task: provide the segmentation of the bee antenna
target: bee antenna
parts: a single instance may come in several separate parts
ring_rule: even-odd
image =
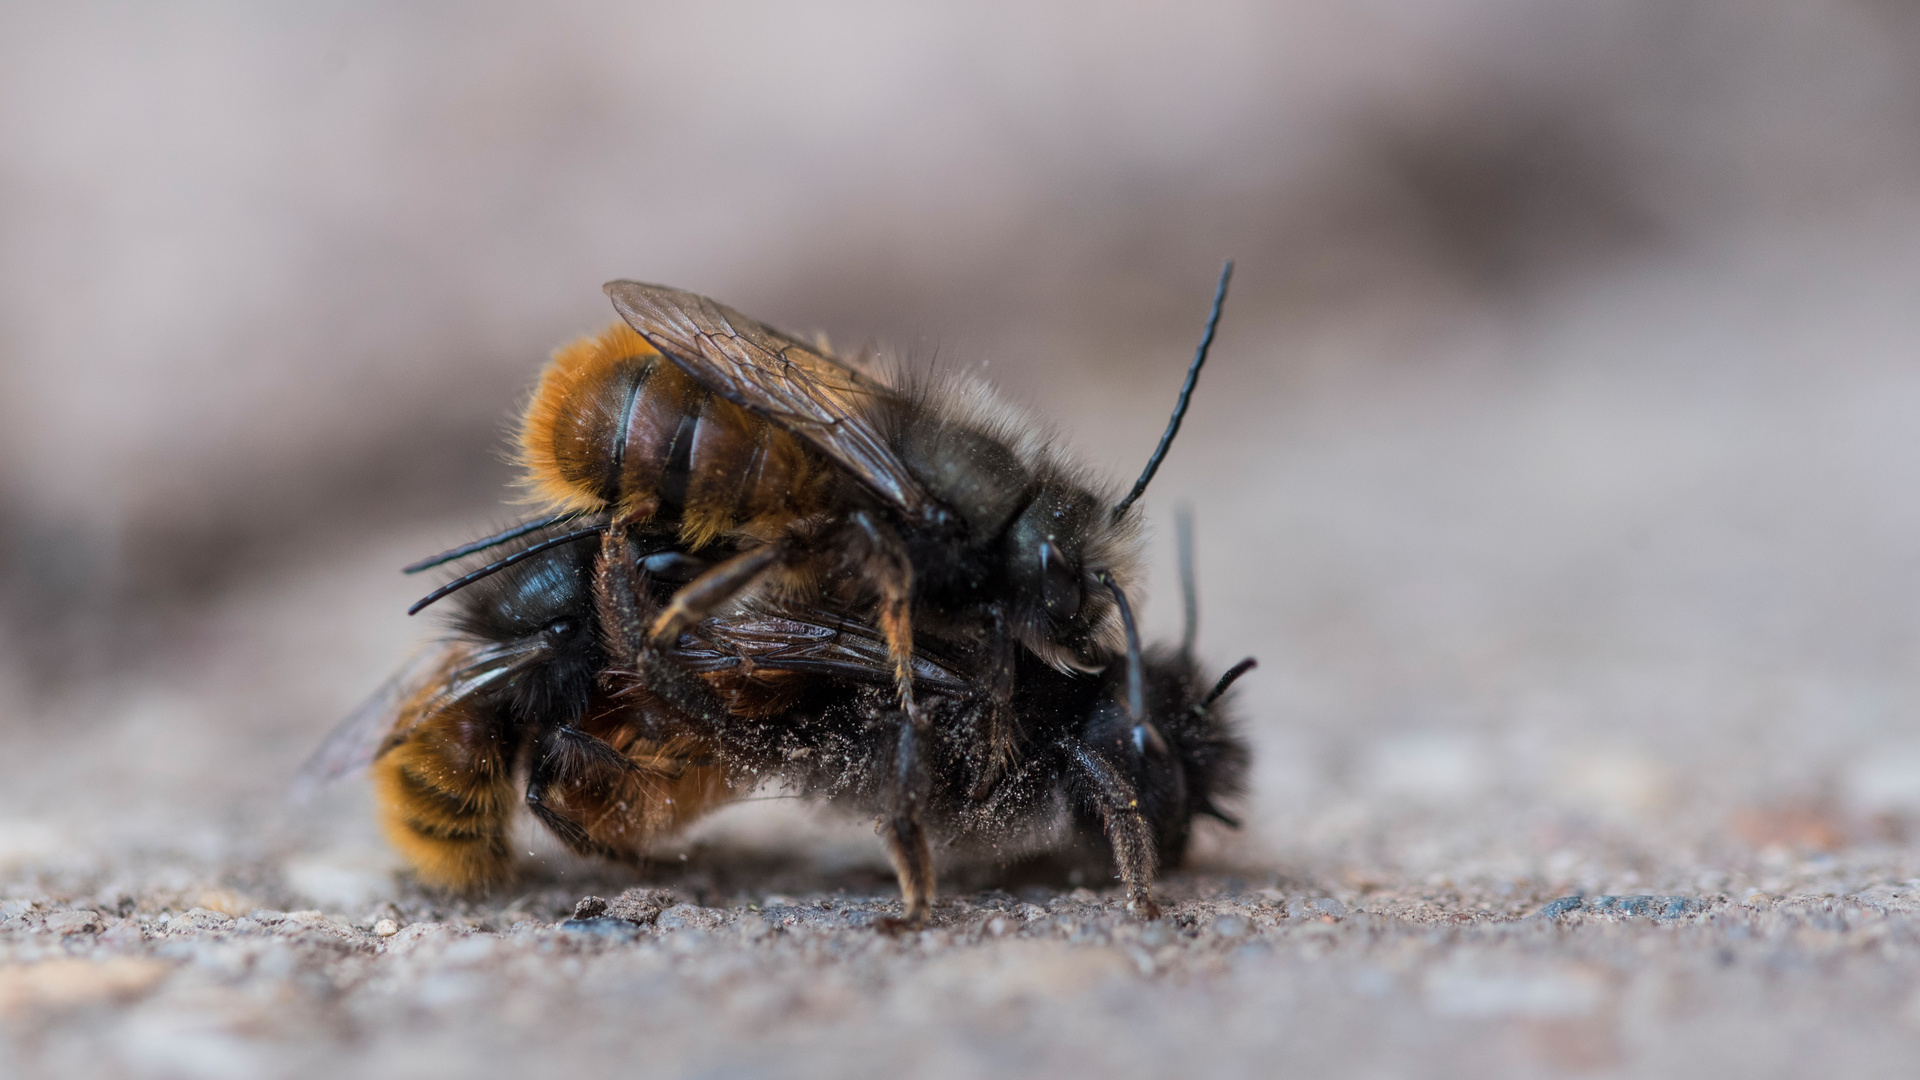
[[[470,585],[549,549],[601,533],[608,527],[602,524],[568,533],[537,543],[454,580],[427,595],[408,609],[408,615],[414,615],[439,600]]]
[[[1223,675],[1213,688],[1202,700],[1196,708],[1203,713],[1228,690],[1235,681],[1258,666],[1255,658],[1249,656],[1233,666]]]
[[[1179,652],[1183,657],[1191,656],[1197,636],[1198,624],[1198,606],[1194,559],[1193,523],[1191,505],[1183,503],[1175,511],[1177,565],[1183,602],[1183,628]]]
[[[1127,647],[1127,701],[1129,717],[1136,724],[1142,721],[1145,713],[1142,653],[1139,636],[1133,614],[1123,591],[1109,574],[1102,573],[1100,579],[1113,595],[1120,611]]]
[[[581,517],[589,511],[571,511],[554,516],[521,523],[495,534],[448,550],[404,567],[401,572],[411,575],[500,545],[537,531]]]
[[[1204,332],[1188,370],[1169,423],[1143,472],[1129,493],[1113,509],[1112,518],[1117,521],[1143,493],[1157,471],[1180,427],[1198,377],[1212,344],[1235,263],[1229,260],[1223,266]]]

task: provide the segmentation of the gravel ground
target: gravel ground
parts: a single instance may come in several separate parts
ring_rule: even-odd
[[[771,894],[696,882],[700,873],[603,899],[554,883],[502,902],[448,907],[408,892],[354,913],[270,908],[287,893],[129,887],[6,901],[0,926],[0,1064],[10,1076],[427,1076],[633,1073],[662,1076],[1270,1075],[1282,1069],[1352,1075],[1810,1075],[1903,1075],[1920,1034],[1912,965],[1920,952],[1920,884],[1910,852],[1805,862],[1770,872],[1777,888],[1554,900],[1544,882],[1407,885],[1193,873],[1170,881],[1168,917],[1146,925],[1126,918],[1114,893],[1040,886],[951,897],[925,932],[889,937],[871,924],[897,906],[867,879]]]

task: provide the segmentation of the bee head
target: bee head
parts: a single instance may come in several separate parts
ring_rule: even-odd
[[[1123,703],[1124,662],[1112,663],[1105,677],[1106,687],[1089,717],[1081,738],[1128,779],[1140,799],[1142,814],[1154,833],[1158,852],[1166,865],[1177,865],[1190,837],[1193,818],[1202,814],[1235,824],[1217,805],[1241,793],[1248,754],[1219,698],[1248,665],[1236,668],[1217,684],[1210,684],[1187,654],[1165,649],[1149,650],[1143,664],[1145,709],[1136,719]]]
[[[1034,498],[1017,515],[1004,536],[1002,556],[1009,582],[1011,631],[1026,647],[1058,669],[1096,670],[1104,661],[1100,632],[1114,606],[1100,582],[1101,574],[1110,573],[1126,547],[1131,522],[1113,522],[1104,503],[1077,484],[1043,482]]]
[[[1122,599],[1127,575],[1126,557],[1138,520],[1130,512],[1159,468],[1179,430],[1216,331],[1233,268],[1231,261],[1224,264],[1203,335],[1187,373],[1166,429],[1142,473],[1128,493],[1111,507],[1101,503],[1083,488],[1056,480],[1044,482],[1007,531],[1004,554],[1014,590],[1013,633],[1033,652],[1060,670],[1096,671],[1113,649],[1115,634],[1104,643],[1098,640],[1113,606],[1106,596]],[[1137,640],[1128,649],[1137,656]]]
[[[463,592],[453,625],[459,632],[483,646],[506,647],[519,654],[513,676],[505,683],[505,699],[522,719],[565,720],[585,706],[602,660],[594,624],[590,579],[592,545],[570,544],[545,551],[488,578]]]

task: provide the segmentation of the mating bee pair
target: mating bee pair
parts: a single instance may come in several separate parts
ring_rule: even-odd
[[[507,554],[429,594],[413,610],[459,592],[455,640],[395,679],[324,746],[309,768],[319,778],[371,765],[386,833],[428,883],[464,888],[500,879],[511,867],[507,830],[519,801],[574,851],[635,860],[656,837],[768,780],[875,814],[904,892],[906,924],[924,923],[935,888],[930,836],[1016,854],[1080,837],[1104,837],[1136,915],[1157,914],[1150,887],[1157,865],[1179,860],[1196,814],[1227,818],[1217,804],[1237,791],[1247,758],[1219,703],[1249,659],[1208,687],[1194,661],[1191,580],[1187,633],[1179,649],[1142,650],[1126,595],[1138,560],[1135,504],[1177,432],[1220,315],[1230,263],[1168,429],[1131,493],[1115,501],[981,384],[956,379],[880,380],[694,293],[625,281],[606,286],[625,323],[555,353],[521,423],[519,452],[527,486],[554,514],[410,566],[413,572],[500,548]]]

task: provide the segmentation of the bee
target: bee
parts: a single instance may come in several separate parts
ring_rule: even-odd
[[[295,796],[360,769],[370,770],[381,828],[424,883],[463,891],[502,880],[513,862],[508,833],[520,804],[573,850],[627,860],[640,858],[654,838],[733,797],[728,772],[687,737],[659,733],[640,708],[611,701],[599,684],[606,661],[589,594],[591,567],[575,551],[533,530],[530,539],[499,568],[463,591],[452,616],[453,637],[401,670],[330,737],[304,767]],[[660,562],[654,544],[638,556]]]
[[[901,778],[892,661],[882,631],[843,611],[811,606],[747,607],[707,619],[657,654],[631,642],[680,583],[707,568],[656,534],[635,537],[608,530],[596,550],[536,533],[508,557],[514,564],[462,595],[453,622],[459,634],[441,652],[403,672],[336,733],[307,766],[306,784],[370,766],[382,825],[427,884],[467,889],[501,880],[512,866],[507,836],[517,801],[577,853],[638,862],[651,842],[770,778],[805,794],[869,811],[894,807]],[[1150,891],[1155,866],[1179,861],[1196,815],[1229,819],[1219,804],[1237,792],[1247,756],[1217,702],[1252,662],[1241,663],[1204,694],[1188,634],[1179,650],[1141,652],[1128,615],[1129,650],[1091,675],[1024,660],[1011,701],[1020,734],[1020,764],[981,798],[969,783],[970,717],[979,710],[978,687],[953,644],[927,637],[913,659],[915,680],[933,722],[922,753],[908,764],[925,770],[921,810],[932,831],[951,844],[1015,851],[1105,839],[1137,914],[1156,914]],[[623,651],[645,658],[637,670],[608,665]],[[932,878],[902,887],[932,898]],[[525,775],[523,800],[514,798],[517,775]]]
[[[425,884],[462,891],[503,881],[514,863],[508,837],[520,804],[575,853],[637,863],[652,843],[739,795],[741,775],[673,711],[685,694],[614,693],[601,621],[606,610],[658,604],[708,564],[673,549],[671,538],[653,534],[608,537],[626,548],[618,560],[548,529],[519,531],[517,549],[473,577],[456,602],[450,639],[405,667],[341,725],[303,767],[294,797],[362,769],[369,771],[382,830]],[[689,653],[665,649],[661,660],[709,681],[700,694],[722,693],[743,716],[768,716],[792,696],[793,679],[826,675],[845,680],[889,681],[885,649],[875,632],[744,617],[718,627],[730,646],[725,658],[689,638]],[[600,569],[607,565],[633,566],[648,597],[608,597]],[[958,676],[925,659],[916,662],[916,676],[933,691],[957,692],[965,688]],[[473,552],[469,544],[424,562],[440,564]]]
[[[975,673],[945,650],[957,643],[924,636],[915,662],[931,664],[946,676],[924,705],[931,720],[925,738],[893,721],[897,708],[879,676],[889,659],[878,634],[845,615],[810,609],[711,617],[692,633],[705,643],[681,644],[675,655],[624,675],[632,694],[663,697],[743,775],[776,780],[790,788],[880,815],[883,837],[906,799],[925,828],[951,845],[988,847],[1002,854],[1058,846],[1064,835],[1083,845],[1103,839],[1127,892],[1129,910],[1143,918],[1158,917],[1150,886],[1158,866],[1181,861],[1196,817],[1210,816],[1238,825],[1220,806],[1240,793],[1248,756],[1221,701],[1233,683],[1256,665],[1248,657],[1208,686],[1192,656],[1197,619],[1189,537],[1183,523],[1180,550],[1187,623],[1179,648],[1143,651],[1125,596],[1118,597],[1126,648],[1091,673],[1058,670],[1032,657],[1020,656],[1010,698],[1018,764],[983,792],[973,780],[981,693]],[[761,640],[769,627],[783,664],[795,664],[820,645],[850,633],[866,647],[845,655],[852,662],[794,685],[775,711],[742,706],[739,685],[712,681],[713,695],[687,673],[741,671],[741,644]],[[638,655],[646,621],[644,610],[615,611],[603,603],[604,635]],[[927,877],[915,881],[896,863],[907,910],[898,927],[924,924],[935,888],[929,860]],[[633,587],[633,559],[610,546],[601,565],[609,593],[645,597],[648,590]],[[764,650],[745,670],[775,656]]]
[[[1117,500],[978,384],[958,380],[882,381],[707,298],[667,287],[620,280],[605,286],[624,323],[560,349],[545,369],[520,426],[519,454],[532,495],[558,513],[527,527],[543,528],[588,517],[593,524],[545,541],[555,545],[636,528],[671,534],[686,555],[725,554],[671,595],[617,660],[622,666],[652,664],[689,628],[742,601],[821,602],[862,610],[885,641],[896,701],[898,776],[883,831],[913,919],[924,919],[931,892],[931,854],[918,812],[926,797],[918,754],[933,732],[915,697],[915,627],[968,643],[970,675],[985,692],[967,762],[976,801],[1018,760],[1013,694],[1024,656],[1063,672],[1098,672],[1124,645],[1114,618],[1137,571],[1137,522],[1131,510],[1161,463],[1180,425],[1214,336],[1233,266],[1224,267],[1205,329],[1166,431],[1134,488]],[[425,598],[414,610],[472,582],[470,574]]]

